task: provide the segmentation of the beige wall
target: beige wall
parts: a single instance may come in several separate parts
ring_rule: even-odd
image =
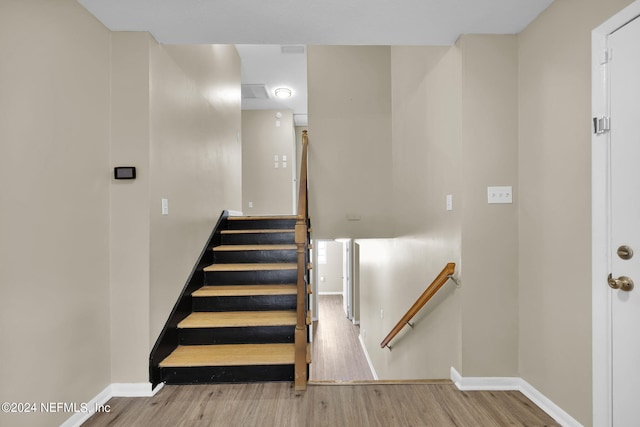
[[[591,207],[590,149],[591,75],[591,31],[632,1],[628,0],[596,1],[560,1],[555,2],[518,36],[519,64],[519,177],[520,193],[519,236],[519,318],[519,366],[521,376],[583,424],[591,425],[592,414],[591,335]]]
[[[289,110],[243,110],[242,116],[242,211],[247,215],[290,214],[294,213],[293,196],[294,175],[296,171],[295,149],[295,129],[293,121],[293,112]],[[278,155],[278,169],[274,165],[274,155]],[[276,117],[277,112],[281,114],[281,118]],[[283,156],[287,159],[285,168]],[[253,207],[248,207],[251,201]]]
[[[149,158],[150,143],[149,128],[149,47],[153,40],[147,33],[112,33],[111,91],[111,134],[110,167],[123,166],[135,166],[137,178],[133,180],[112,180],[110,184],[110,283],[111,305],[111,369],[113,382],[145,382],[144,368],[149,364],[143,360],[148,351],[150,341],[147,336],[149,329],[149,292],[150,274],[149,265],[150,249],[149,188],[151,180]]]
[[[323,241],[326,245],[326,264],[317,263],[316,267],[318,271],[318,290],[319,294],[328,293],[343,293],[343,243],[334,241]],[[315,247],[319,249],[319,242],[317,241]]]
[[[394,239],[358,240],[360,256],[360,319],[363,338],[379,378],[448,378],[451,365],[461,369],[461,338],[460,291],[450,284],[415,318],[415,328],[402,333],[392,344],[395,350],[380,349],[379,344],[386,335],[448,261],[459,263],[460,256],[461,208],[445,211],[445,194],[454,194],[454,205],[460,203],[461,179],[455,168],[461,161],[461,58],[458,48],[436,47],[392,47],[390,57],[391,63],[393,111],[393,204],[396,208],[394,225],[398,237]]]
[[[467,376],[512,376],[518,374],[517,307],[517,204],[491,206],[487,202],[487,185],[512,185],[517,192],[517,45],[515,36],[463,36],[454,47],[393,47],[391,57],[393,108],[393,183],[394,205],[399,208],[395,217],[395,240],[361,241],[361,328],[367,330],[366,345],[380,378],[448,378],[451,365]],[[447,262],[456,262],[457,274],[464,284],[459,290],[451,281],[416,318],[415,329],[404,331],[392,344],[394,352],[381,351],[377,345],[418,297]],[[453,195],[453,211],[445,210],[446,194]]]
[[[518,87],[517,36],[494,36],[470,35],[461,37],[457,44],[462,56],[462,162],[453,169],[462,175],[463,187],[462,200],[457,204],[462,213],[462,312],[462,376],[518,376],[518,196]],[[487,204],[487,186],[512,186],[515,196],[512,204]]]
[[[110,33],[75,1],[0,1],[0,216],[0,378],[0,400],[12,402],[85,402],[99,393],[110,383],[109,266],[109,193],[110,179],[109,150],[109,89]],[[60,425],[70,414],[0,414],[0,425],[29,426]]]
[[[309,46],[307,54],[308,67],[309,121],[309,162],[310,210],[313,222],[314,238],[368,237],[391,236],[392,207],[391,200],[391,105],[389,47],[353,46]],[[359,221],[348,221],[348,215],[361,217]]]
[[[113,382],[148,382],[148,354],[221,210],[241,210],[240,83],[239,58],[233,46],[161,46],[145,33],[111,33],[74,0],[0,2],[0,135],[1,213],[0,323],[2,383],[0,390],[2,401],[27,402],[87,402]],[[0,424],[16,426],[59,425],[73,413],[16,415],[0,414]],[[137,180],[113,181],[111,168],[124,165],[137,166]],[[170,199],[169,216],[160,217],[160,197]]]
[[[152,42],[149,53],[150,119],[150,248],[150,344],[154,344],[222,210],[241,210],[241,145],[237,137],[241,129],[240,88],[240,61],[235,47],[226,45],[166,46]],[[161,198],[169,200],[169,215],[161,215]]]
[[[182,46],[160,45],[146,33],[113,33],[112,165],[133,164],[138,167],[136,181],[113,183],[111,190],[112,314],[112,382],[148,382],[148,356],[222,209],[241,210],[241,145],[238,139],[240,129],[239,58],[233,46]],[[161,215],[161,198],[169,199],[169,215]]]

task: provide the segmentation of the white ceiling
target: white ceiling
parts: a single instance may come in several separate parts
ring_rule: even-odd
[[[303,53],[283,53],[280,45],[235,45],[241,58],[242,84],[264,84],[270,97],[269,99],[242,99],[242,109],[291,109],[297,126],[307,126],[307,81],[306,50],[304,46],[296,45],[304,49]],[[281,87],[292,89],[292,98],[284,99],[279,99],[274,96],[274,90]]]
[[[243,83],[265,84],[272,89],[287,84],[292,86],[297,97],[304,95],[304,100],[291,98],[291,107],[297,114],[306,114],[306,62],[304,69],[292,58],[278,54],[281,45],[301,44],[354,45],[452,45],[461,34],[516,34],[526,27],[534,18],[551,4],[552,0],[258,0],[77,0],[112,31],[148,31],[162,44],[232,44],[253,46],[237,46],[243,62]],[[249,105],[243,102],[243,108],[282,108],[287,105],[279,100],[272,100],[273,104]],[[297,75],[288,67],[294,62]]]

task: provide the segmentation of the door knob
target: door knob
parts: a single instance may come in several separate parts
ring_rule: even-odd
[[[619,289],[622,291],[629,292],[634,288],[634,284],[632,279],[626,276],[621,276],[618,278],[613,278],[611,273],[608,277],[608,282],[609,286],[613,289]]]

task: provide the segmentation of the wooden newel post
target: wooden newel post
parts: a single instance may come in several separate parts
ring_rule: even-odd
[[[306,281],[307,273],[308,234],[307,193],[307,154],[308,138],[307,131],[304,129],[302,137],[302,147],[298,209],[298,216],[295,228],[295,242],[297,246],[297,313],[295,333],[295,375],[294,384],[296,390],[305,390],[307,385],[307,365],[308,361],[307,356],[307,285]]]

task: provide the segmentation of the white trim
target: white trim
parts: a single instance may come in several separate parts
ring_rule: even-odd
[[[379,378],[377,374],[369,354],[367,350],[366,346],[362,337],[362,335],[359,335],[358,337],[365,356],[370,369],[373,376],[374,380],[379,380]]]
[[[516,377],[462,377],[455,368],[451,367],[450,376],[451,374],[451,379],[459,390],[467,391],[486,390],[496,390],[500,391],[511,390],[520,390],[520,378]]]
[[[319,292],[318,294],[319,296],[326,295],[339,295],[343,296],[344,295],[342,291],[338,292],[329,291],[327,292]]]
[[[228,210],[229,217],[230,216],[243,216],[243,212],[242,211]]]
[[[584,427],[579,422],[523,379],[519,377],[462,377],[455,368],[451,367],[450,372],[451,379],[459,390],[466,391],[519,391],[560,424],[565,427]]]
[[[592,363],[593,425],[605,427],[612,426],[611,334],[610,291],[603,284],[609,269],[608,179],[609,157],[609,134],[593,135],[592,134]],[[606,66],[602,65],[602,59],[607,46],[607,36],[640,14],[640,1],[636,1],[592,31],[592,117],[609,116],[608,83],[606,73]]]
[[[96,413],[96,408],[103,406],[113,397],[153,397],[165,384],[161,383],[152,390],[151,383],[115,383],[108,386],[87,403],[88,412],[84,413],[80,412],[76,413],[59,426],[62,427],[79,427]]]
[[[82,413],[80,412],[76,413],[59,426],[61,427],[79,427],[87,420],[96,412],[95,408],[104,405],[113,397],[111,393],[111,385],[109,385],[96,396],[87,403],[88,413]]]
[[[151,383],[111,383],[111,389],[112,397],[151,397],[155,395],[159,390],[163,388],[164,383],[158,384],[154,390]]]

